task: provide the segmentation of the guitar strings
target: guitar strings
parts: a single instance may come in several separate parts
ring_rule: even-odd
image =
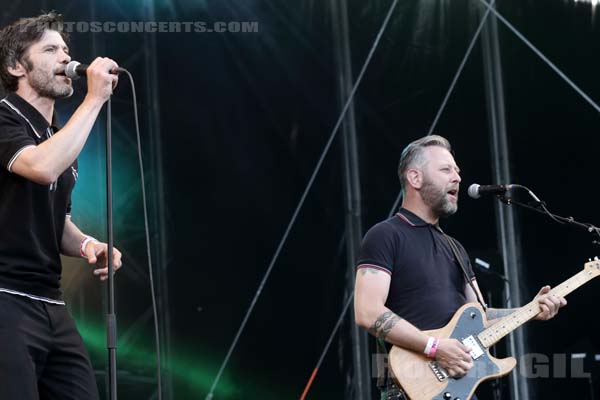
[[[460,76],[476,42],[487,19],[490,11],[486,10],[472,38],[464,56],[457,70],[432,123],[430,127],[428,135],[431,135],[441,116]],[[345,316],[354,297],[354,291],[353,289],[328,339],[315,367],[312,372],[299,400],[304,400],[328,351],[335,336],[341,324],[341,322]],[[402,192],[400,192],[388,214],[388,218],[392,216],[396,211],[402,197]],[[496,0],[492,0],[493,5]]]

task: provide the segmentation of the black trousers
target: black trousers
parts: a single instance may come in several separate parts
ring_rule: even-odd
[[[99,395],[93,371],[87,351],[72,319],[65,306],[51,304],[21,296],[0,292],[0,400],[99,400]]]

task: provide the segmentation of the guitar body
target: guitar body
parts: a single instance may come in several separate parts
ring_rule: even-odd
[[[507,375],[516,365],[516,358],[496,359],[489,354],[488,347],[540,313],[541,309],[538,300],[534,300],[486,329],[486,318],[482,308],[476,303],[468,303],[459,308],[449,323],[443,328],[426,332],[431,336],[439,338],[454,338],[471,348],[471,355],[474,365],[468,372],[466,376],[456,379],[449,377],[443,369],[434,361],[422,354],[394,346],[389,353],[389,366],[395,381],[405,392],[411,400],[466,400],[472,397],[477,387],[482,381]],[[582,285],[600,275],[600,260],[596,258],[584,264],[584,269],[553,289],[548,293],[564,297]]]
[[[396,382],[406,393],[411,400],[465,400],[472,397],[477,387],[482,381],[506,375],[516,366],[516,359],[512,357],[501,359],[494,358],[489,353],[488,349],[483,346],[476,336],[485,329],[486,318],[481,306],[475,303],[469,303],[462,306],[455,314],[450,322],[443,328],[425,332],[431,336],[441,338],[454,338],[464,343],[464,339],[472,341],[464,344],[472,348],[472,354],[474,366],[465,376],[458,379],[448,377],[435,361],[428,358],[424,355],[395,346],[391,350],[389,356],[389,365]]]

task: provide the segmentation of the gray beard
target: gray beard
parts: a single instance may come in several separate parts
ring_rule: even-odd
[[[429,180],[425,179],[422,187],[420,191],[421,196],[425,204],[429,206],[435,215],[439,217],[447,217],[456,213],[458,207],[456,203],[450,202],[447,198],[447,192],[442,189],[437,187]]]

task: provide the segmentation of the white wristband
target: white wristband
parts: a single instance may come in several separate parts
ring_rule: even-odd
[[[89,242],[94,241],[99,242],[95,238],[90,236],[86,236],[81,242],[80,247],[80,253],[81,257],[86,258],[87,258],[87,256],[85,252],[86,247]]]
[[[426,347],[424,351],[425,356],[426,355],[430,355],[429,354],[433,345],[435,341],[435,338],[433,337],[429,337]]]

